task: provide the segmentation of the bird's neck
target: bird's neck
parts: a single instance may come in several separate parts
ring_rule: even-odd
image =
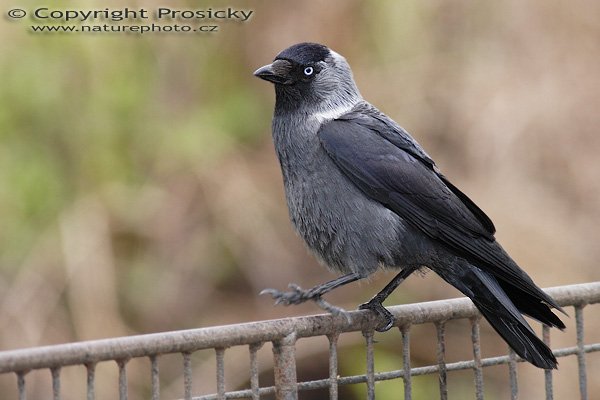
[[[362,97],[355,87],[349,88],[344,88],[333,93],[329,93],[326,95],[317,95],[313,93],[303,93],[292,88],[288,87],[280,87],[280,85],[275,85],[276,99],[274,116],[293,115],[316,116],[324,121],[334,119],[353,108],[356,104],[363,101]]]
[[[317,120],[319,124],[322,124],[332,120],[336,119],[349,112],[362,100],[360,99],[352,99],[352,101],[347,101],[334,104],[327,104],[322,107],[318,108],[314,110],[309,114],[309,118],[313,118]]]

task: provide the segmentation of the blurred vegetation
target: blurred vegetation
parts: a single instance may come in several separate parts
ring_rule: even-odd
[[[279,170],[270,139],[270,121],[274,99],[272,87],[252,77],[253,70],[270,61],[279,50],[299,41],[321,41],[347,57],[364,96],[411,131],[453,181],[471,195],[496,222],[499,240],[542,287],[598,280],[600,205],[600,134],[599,3],[590,1],[558,2],[326,1],[235,2],[235,7],[255,10],[249,23],[224,22],[216,34],[34,34],[27,31],[27,20],[0,22],[0,216],[0,349],[6,349],[314,313],[314,306],[276,307],[256,294],[265,287],[285,287],[290,280],[307,287],[333,277],[306,252],[288,223]],[[395,293],[392,302],[424,301],[458,295],[432,273],[423,278],[413,277]],[[380,274],[369,283],[342,289],[331,295],[331,301],[352,309],[381,288],[392,275]],[[380,334],[379,369],[401,366],[399,333]],[[361,335],[345,343],[340,368],[345,373],[360,373]],[[211,390],[214,360],[200,353],[194,361],[199,393]],[[299,354],[309,354],[298,363],[326,376],[328,366],[320,349],[299,345]],[[555,377],[555,395],[561,399],[576,389],[567,361]],[[98,9],[123,7],[123,2],[91,0],[78,2],[54,1],[56,8]],[[506,398],[506,371],[493,371],[486,376],[489,395]],[[469,358],[468,346],[459,345],[469,328],[449,327],[450,353]],[[414,363],[431,363],[435,358],[432,341],[413,341]],[[245,384],[245,364],[228,363],[227,387]],[[504,351],[504,344],[484,325],[484,355]],[[176,364],[163,385],[168,395],[179,396],[181,387]],[[147,394],[146,371],[142,367],[128,377],[141,396]],[[169,1],[172,8],[220,8],[220,2]],[[435,382],[422,377],[413,384],[422,399],[435,392]],[[400,387],[396,382],[378,385],[378,398],[397,398]],[[469,394],[471,376],[458,374],[450,389]],[[553,344],[573,344],[573,330],[553,335]],[[586,326],[591,338],[600,328],[598,316],[587,315]],[[522,398],[540,398],[538,386],[522,386]],[[127,6],[151,9],[163,3],[129,0]],[[0,377],[0,392],[14,387],[13,377]],[[262,350],[261,366],[268,370],[270,349]],[[531,366],[518,367],[527,376],[540,376]],[[49,4],[21,0],[24,9]],[[86,379],[72,379],[74,394]],[[350,390],[346,398],[365,396]],[[600,363],[590,355],[590,366]],[[42,396],[33,387],[32,398]]]

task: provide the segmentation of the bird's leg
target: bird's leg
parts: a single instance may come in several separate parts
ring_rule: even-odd
[[[397,287],[413,272],[419,268],[410,266],[405,268],[399,273],[378,293],[366,303],[360,305],[358,309],[368,309],[374,312],[385,321],[384,324],[376,329],[379,332],[383,332],[389,330],[393,325],[395,321],[394,317],[382,304]]]
[[[344,310],[338,307],[332,305],[321,298],[321,296],[336,288],[363,278],[365,277],[356,273],[351,273],[316,286],[310,289],[306,290],[295,284],[290,284],[289,287],[292,291],[284,292],[274,289],[263,289],[260,294],[270,294],[275,300],[275,304],[281,304],[286,305],[299,304],[309,300],[313,301],[321,308],[335,315],[344,314]]]

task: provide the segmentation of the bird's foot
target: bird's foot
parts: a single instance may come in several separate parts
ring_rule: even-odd
[[[303,290],[299,285],[291,283],[288,286],[291,290],[287,292],[283,292],[276,289],[265,289],[260,292],[260,295],[270,294],[275,301],[275,304],[291,305],[296,304],[300,304],[307,301],[312,300],[316,301],[317,298],[321,298],[319,294],[311,291],[312,290]]]
[[[314,301],[319,307],[335,316],[343,316],[348,322],[352,322],[349,313],[342,308],[333,305],[321,298],[321,293],[318,292],[311,289],[307,290],[302,289],[299,285],[293,283],[288,285],[291,290],[287,292],[283,292],[276,289],[265,289],[260,292],[260,295],[267,294],[271,295],[274,300],[276,305],[278,304],[289,305],[300,304],[307,301]]]
[[[350,324],[353,321],[350,315],[347,311],[340,307],[335,306],[331,304],[324,300],[320,296],[314,299],[315,303],[322,309],[326,311],[335,316],[340,316],[345,318],[346,322]]]
[[[372,299],[368,302],[360,305],[358,308],[362,310],[366,309],[370,310],[383,320],[383,324],[382,324],[374,329],[379,332],[384,332],[389,330],[393,325],[395,321],[395,317],[382,305],[381,301],[376,299]]]

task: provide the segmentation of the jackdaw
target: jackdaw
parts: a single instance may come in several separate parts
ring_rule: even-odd
[[[536,335],[521,314],[527,315],[547,325],[564,329],[564,324],[550,309],[562,310],[554,300],[542,291],[511,258],[495,239],[495,228],[491,220],[474,202],[443,175],[430,157],[408,132],[361,97],[350,68],[344,57],[324,45],[313,43],[300,43],[287,48],[276,56],[274,62],[255,71],[255,76],[274,83],[276,99],[272,129],[275,150],[280,161],[290,218],[296,230],[316,256],[331,269],[345,275],[306,291],[291,283],[289,292],[267,289],[277,302],[288,305],[311,300],[332,312],[339,311],[320,297],[335,288],[367,277],[380,268],[401,270],[397,276],[380,292],[359,308],[374,310],[385,322],[376,330],[385,331],[393,325],[394,317],[381,304],[411,272],[428,267],[472,300],[481,313],[519,356],[538,367],[546,369],[556,368],[557,362],[551,351]]]

